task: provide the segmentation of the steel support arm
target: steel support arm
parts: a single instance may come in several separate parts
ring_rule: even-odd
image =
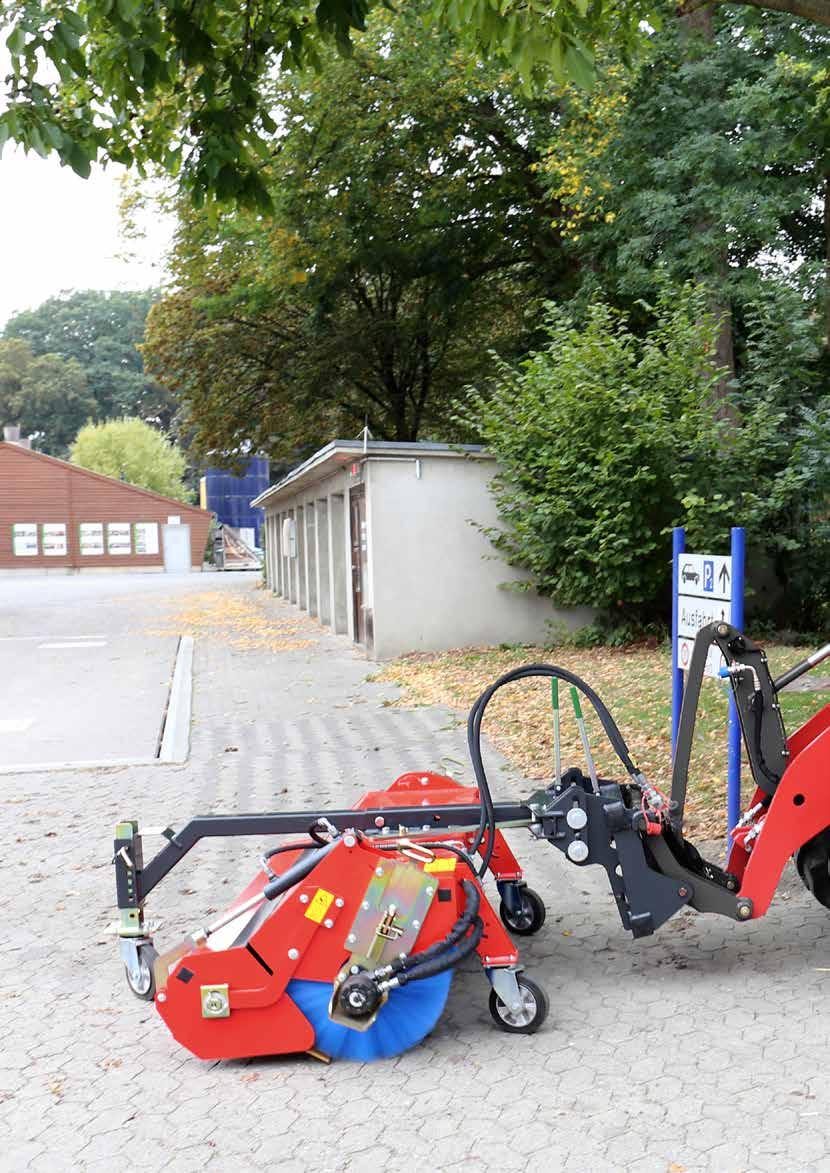
[[[135,898],[139,904],[200,840],[207,838],[305,834],[323,815],[339,830],[352,829],[380,835],[383,828],[389,828],[389,834],[435,832],[474,827],[479,824],[482,808],[478,805],[449,805],[372,809],[350,809],[331,812],[310,811],[300,812],[200,816],[190,821],[180,831],[166,831],[167,845],[145,864],[137,877]],[[494,803],[498,826],[529,826],[534,820],[534,814],[526,804]]]

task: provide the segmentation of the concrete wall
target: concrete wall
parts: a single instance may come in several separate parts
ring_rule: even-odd
[[[349,474],[342,471],[266,507],[266,531],[271,541],[272,554],[266,559],[267,584],[276,593],[317,617],[336,632],[354,638],[352,606],[348,513]],[[282,544],[282,525],[286,518],[294,518],[297,528],[297,556],[291,559]]]
[[[369,461],[367,495],[370,502],[370,540],[375,658],[385,659],[410,651],[505,643],[535,643],[547,638],[550,621],[564,622],[570,629],[592,621],[591,609],[558,611],[534,592],[507,590],[500,584],[527,578],[502,560],[478,526],[498,526],[497,511],[488,486],[497,468],[493,460],[432,458],[420,459],[420,478],[414,461],[388,461],[381,459]]]

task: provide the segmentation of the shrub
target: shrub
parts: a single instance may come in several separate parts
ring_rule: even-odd
[[[580,326],[561,308],[548,306],[545,346],[514,367],[494,358],[495,374],[489,387],[470,390],[464,416],[501,463],[493,488],[504,528],[490,531],[491,540],[510,563],[529,570],[535,587],[559,606],[592,605],[614,616],[612,622],[642,624],[666,616],[670,578],[670,527],[686,524],[689,549],[723,549],[729,525],[744,524],[757,537],[789,503],[788,493],[773,494],[776,473],[789,459],[784,412],[761,398],[738,409],[738,397],[718,392],[719,374],[711,359],[715,329],[703,290],[666,291],[651,312],[653,325],[644,335],[636,335],[623,314],[602,303],[593,305]]]

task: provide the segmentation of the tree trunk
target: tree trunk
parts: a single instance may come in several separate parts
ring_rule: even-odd
[[[712,271],[695,274],[696,279],[713,287],[710,308],[718,328],[713,359],[719,373],[715,386],[715,419],[737,422],[735,409],[730,400],[731,386],[735,377],[735,364],[732,311],[726,295],[726,285],[729,268],[727,247],[725,242],[714,252]],[[710,43],[715,40],[714,20],[715,4],[709,3],[680,14],[681,40],[690,46],[696,37]],[[705,232],[711,229],[711,224],[702,218],[696,226],[696,231]]]
[[[718,330],[715,346],[714,360],[719,373],[715,386],[715,419],[737,423],[737,415],[734,405],[731,401],[731,392],[735,377],[735,364],[732,311],[725,298],[714,296],[712,300],[711,311],[718,325]],[[726,268],[726,258],[724,254],[724,271]]]
[[[729,0],[729,2],[737,3],[767,11],[783,12],[830,28],[830,0]],[[681,0],[678,6],[678,15],[690,15],[700,7],[701,0]],[[727,0],[718,0],[720,4]]]

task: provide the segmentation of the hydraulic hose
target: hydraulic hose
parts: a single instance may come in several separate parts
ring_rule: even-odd
[[[764,700],[763,693],[759,690],[754,693],[751,703],[751,709],[756,717],[754,734],[755,750],[759,767],[761,771],[769,782],[777,786],[780,780],[780,776],[773,773],[764,761],[761,737],[761,723],[764,707]]]
[[[472,923],[472,932],[462,943],[455,948],[446,951],[400,973],[392,979],[393,983],[400,987],[412,982],[432,977],[456,966],[476,949],[482,937],[484,928],[482,918],[476,917]]]
[[[301,858],[278,877],[265,885],[262,890],[262,894],[267,900],[272,900],[296,884],[307,876],[338,844],[339,840],[335,839]]]
[[[266,862],[277,855],[294,851],[302,851],[310,849],[316,849],[318,845],[313,841],[307,841],[299,843],[296,842],[278,846],[265,851],[261,857],[262,861]]]
[[[278,855],[291,852],[301,851],[302,852],[311,849],[316,849],[316,845],[314,841],[307,841],[303,843],[293,843],[279,846],[269,849],[260,856],[260,865],[269,877],[272,879],[278,878],[269,865],[271,859]]]
[[[465,906],[462,914],[445,937],[422,951],[411,954],[403,958],[397,958],[377,972],[384,976],[413,970],[422,964],[442,955],[451,949],[467,932],[478,916],[480,905],[480,892],[476,884],[467,880],[461,880],[461,886],[465,895]]]
[[[481,724],[487,705],[498,690],[508,684],[519,680],[536,677],[560,679],[577,688],[588,700],[596,712],[614,750],[628,773],[637,781],[640,775],[630,756],[626,742],[607,707],[596,692],[578,676],[564,669],[545,664],[534,664],[515,669],[501,676],[480,695],[470,710],[467,725],[468,750],[481,798],[482,813],[474,840],[470,848],[471,855],[480,849],[486,833],[488,841],[477,873],[485,875],[493,852],[496,823],[493,802],[481,754]]]

